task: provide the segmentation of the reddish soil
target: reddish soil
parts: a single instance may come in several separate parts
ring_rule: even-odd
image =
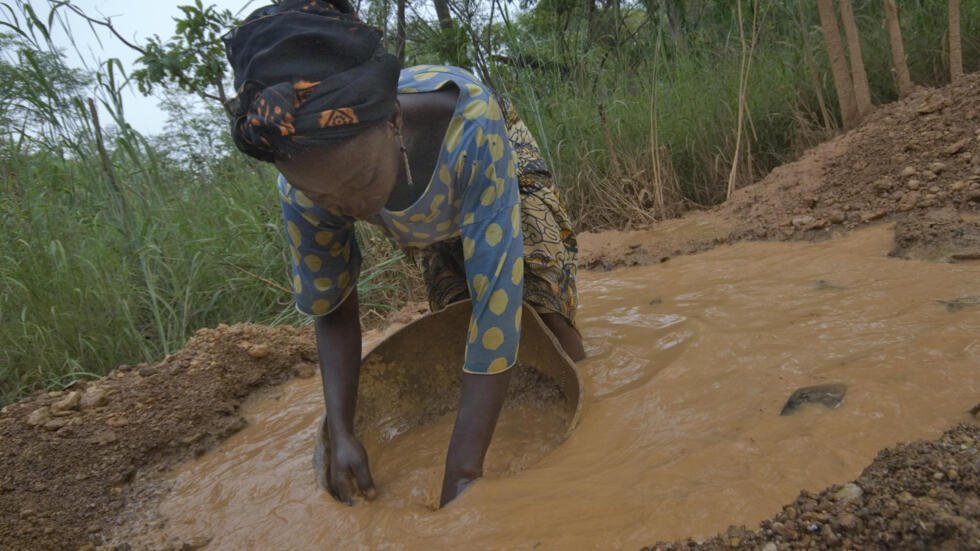
[[[99,381],[78,383],[66,391],[36,395],[0,410],[0,549],[94,549],[128,504],[144,502],[152,491],[143,480],[203,452],[245,425],[239,406],[252,391],[296,376],[315,376],[315,348],[310,330],[242,324],[198,331],[183,350],[154,365],[123,366]],[[895,255],[919,257],[930,254],[946,261],[971,261],[978,249],[977,217],[980,199],[980,73],[942,90],[919,90],[905,101],[879,108],[862,127],[811,150],[799,161],[775,170],[761,182],[743,189],[727,204],[639,231],[581,235],[581,264],[588,269],[662,261],[741,239],[821,239],[869,224],[898,220]],[[851,487],[833,487],[817,495],[805,493],[757,531],[736,528],[703,544],[703,548],[774,549],[846,548],[980,549],[979,428],[965,425],[955,428],[935,442],[915,442],[884,451]],[[685,542],[661,545],[663,549],[685,549],[699,544]],[[196,549],[196,542],[175,543],[174,549]]]

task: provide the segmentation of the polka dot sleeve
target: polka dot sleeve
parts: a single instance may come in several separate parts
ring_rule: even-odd
[[[463,192],[461,233],[467,282],[473,302],[473,312],[468,333],[464,373],[493,374],[509,369],[516,361],[520,334],[523,290],[523,239],[520,220],[520,202],[514,166],[514,157],[502,118],[480,118],[484,138],[479,140],[470,160],[477,169],[469,171],[472,175]]]
[[[342,303],[356,286],[361,263],[361,254],[357,245],[352,219],[329,212],[315,205],[301,192],[292,187],[280,174],[277,182],[292,270],[292,284],[297,309],[304,314],[319,316],[329,313]]]

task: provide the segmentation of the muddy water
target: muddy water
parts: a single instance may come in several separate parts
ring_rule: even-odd
[[[905,440],[935,437],[980,400],[980,306],[950,311],[941,301],[980,295],[980,263],[934,264],[885,258],[892,232],[882,227],[826,243],[743,243],[655,266],[582,274],[580,322],[590,357],[580,364],[587,396],[579,426],[567,441],[555,448],[536,434],[555,430],[547,410],[523,404],[523,410],[506,412],[488,458],[488,475],[445,510],[433,511],[452,417],[412,430],[372,453],[372,469],[382,494],[375,503],[344,507],[317,490],[310,464],[313,431],[321,408],[318,379],[297,381],[252,404],[249,427],[174,475],[174,490],[162,507],[170,535],[212,537],[209,549],[261,549],[600,548],[638,547],[660,539],[710,535],[732,524],[756,525],[803,489],[817,490],[855,478],[880,448]],[[849,387],[843,405],[834,411],[810,405],[791,417],[778,416],[786,399],[797,387],[841,382]]]

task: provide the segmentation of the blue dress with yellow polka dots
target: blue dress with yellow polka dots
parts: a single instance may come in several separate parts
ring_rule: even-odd
[[[378,225],[404,248],[422,248],[441,241],[461,238],[466,277],[473,308],[467,339],[464,373],[494,374],[510,368],[516,361],[521,322],[523,286],[523,241],[515,153],[509,141],[503,114],[491,91],[466,70],[445,66],[417,66],[402,70],[398,85],[398,93],[418,93],[435,91],[454,85],[460,92],[440,151],[434,175],[419,199],[403,211],[383,211],[368,222]],[[298,310],[313,316],[325,315],[341,304],[355,287],[361,263],[352,219],[314,204],[280,175],[277,182],[291,256],[293,289]]]

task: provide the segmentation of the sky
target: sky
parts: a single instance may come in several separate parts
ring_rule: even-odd
[[[195,0],[71,0],[72,4],[78,7],[91,17],[100,18],[110,17],[116,30],[131,42],[141,44],[154,35],[159,35],[164,40],[172,36],[175,29],[174,17],[181,15],[178,5],[192,5]],[[75,50],[67,36],[57,25],[52,38],[57,46],[64,49],[71,65],[93,69],[99,66],[99,62],[112,58],[119,58],[128,73],[136,68],[135,61],[139,54],[123,44],[106,29],[97,26],[94,32],[84,20],[66,11],[80,55]],[[165,112],[159,108],[159,99],[152,97],[143,97],[133,86],[131,91],[124,95],[126,117],[132,126],[143,134],[158,134],[163,131],[167,117]],[[234,14],[246,15],[254,9],[267,3],[263,0],[201,0],[204,5],[214,5],[220,10],[228,9]],[[50,9],[47,0],[28,0],[42,20],[46,20]],[[1,14],[0,19],[8,20],[6,14]]]

